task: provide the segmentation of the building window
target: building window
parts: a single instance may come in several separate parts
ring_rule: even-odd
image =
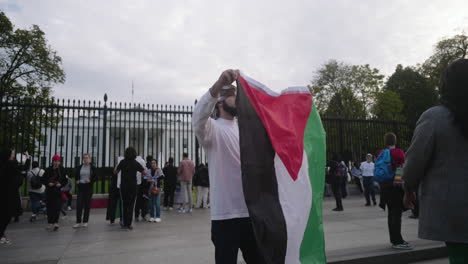
[[[92,147],[96,147],[97,145],[97,136],[92,136],[91,141],[92,141],[91,144],[92,142]]]
[[[81,145],[81,136],[77,136],[79,135],[75,136],[75,146],[78,147]]]
[[[174,148],[175,144],[175,139],[171,137],[170,139],[169,146],[170,148]]]
[[[58,143],[60,147],[64,146],[64,135],[60,135],[59,138],[59,143]]]
[[[188,140],[189,139],[185,138],[183,140],[183,147],[184,149],[188,148]]]

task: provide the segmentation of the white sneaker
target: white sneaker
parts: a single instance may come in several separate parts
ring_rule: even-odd
[[[88,225],[88,223],[84,223],[80,226],[86,228]]]
[[[55,227],[54,226],[53,224],[49,224],[46,228],[46,230],[51,230]]]
[[[11,244],[11,241],[5,237],[2,237],[0,240],[0,244],[4,244],[9,245]]]
[[[150,218],[147,216],[145,216],[144,219],[145,221],[149,221]]]
[[[163,210],[167,211],[168,209],[168,207],[163,207]]]
[[[192,209],[190,209],[189,208],[188,213],[192,213]]]
[[[158,223],[162,222],[161,221],[161,218],[157,218],[154,220]]]
[[[155,219],[151,217],[150,220],[150,222],[154,222],[155,220]]]
[[[72,228],[77,229],[81,227],[81,224],[77,223],[72,226],[74,227]]]
[[[182,209],[182,208],[178,210],[178,213],[186,213],[185,209]]]
[[[54,223],[53,231],[57,231],[59,228],[59,226],[57,222],[55,225]]]
[[[173,209],[173,207],[169,207],[169,211],[172,211]]]
[[[68,211],[71,211],[72,209],[69,205],[67,208]]]

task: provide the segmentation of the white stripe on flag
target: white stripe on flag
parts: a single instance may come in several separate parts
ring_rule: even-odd
[[[283,163],[277,154],[275,155],[274,164],[278,184],[279,198],[285,219],[287,230],[287,235],[288,239],[287,244],[286,259],[285,263],[296,263],[300,264],[300,250],[304,234],[309,217],[312,204],[312,187],[310,183],[310,179],[308,173],[308,161],[306,153],[304,152],[302,164],[296,182],[292,179]]]

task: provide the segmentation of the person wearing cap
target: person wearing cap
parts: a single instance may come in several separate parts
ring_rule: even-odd
[[[62,196],[61,187],[66,185],[68,181],[67,176],[65,170],[61,164],[61,159],[59,155],[54,155],[52,159],[52,165],[48,168],[47,168],[43,177],[43,183],[46,187],[46,201],[48,224],[50,225],[45,229],[57,231],[59,227],[58,223],[62,204]]]
[[[209,169],[211,217],[212,222],[211,231],[211,238],[215,248],[215,257],[216,263],[237,263],[238,250],[240,249],[246,263],[262,263],[249,215],[243,193],[240,157],[239,130],[236,117],[237,111],[235,103],[236,95],[236,87],[231,85],[239,75],[239,70],[225,70],[212,87],[201,97],[194,110],[192,118],[192,122],[196,136],[206,152],[208,157]],[[217,118],[211,118],[214,110]]]
[[[374,183],[373,176],[374,178],[374,163],[372,162],[373,158],[372,154],[368,153],[366,156],[366,161],[362,162],[360,166],[360,169],[362,174],[364,189],[365,196],[366,202],[365,206],[369,206],[371,205],[370,200],[371,197],[374,207],[376,204],[375,192]]]

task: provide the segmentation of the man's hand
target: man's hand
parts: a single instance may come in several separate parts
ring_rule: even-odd
[[[54,185],[54,183],[50,182],[48,185],[51,187],[55,186]]]
[[[414,209],[416,200],[416,196],[414,192],[405,192],[404,199],[403,198],[404,207],[408,209]]]
[[[232,84],[240,75],[240,74],[239,70],[235,70],[229,69],[230,70],[225,70],[220,76],[210,90],[210,92],[213,97],[218,97],[219,94],[221,90],[224,86]]]
[[[90,179],[86,179],[85,181],[86,183],[90,183],[91,182]]]
[[[60,188],[62,186],[60,185],[62,184],[58,183],[57,182],[56,187]]]
[[[77,184],[81,183],[79,182],[81,181],[76,181]]]

